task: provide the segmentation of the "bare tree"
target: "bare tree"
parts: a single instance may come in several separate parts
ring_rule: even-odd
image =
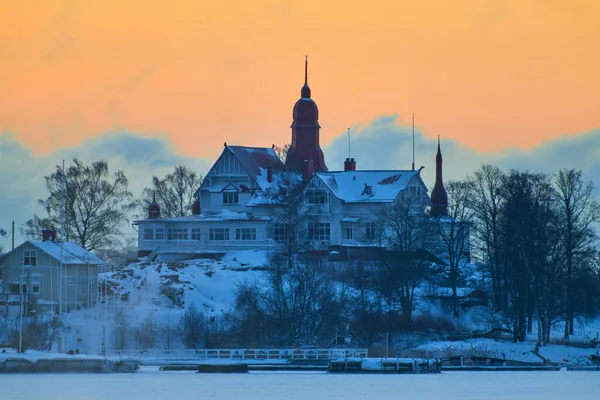
[[[562,219],[560,224],[564,242],[563,250],[566,263],[566,290],[567,294],[564,339],[573,334],[575,309],[574,308],[574,293],[573,276],[577,263],[585,263],[593,253],[593,246],[597,239],[593,224],[600,221],[600,205],[593,197],[594,187],[593,182],[583,182],[581,171],[562,169],[555,178],[554,182],[560,204]]]
[[[137,326],[135,327],[134,336],[135,341],[137,349],[140,350],[152,349],[155,345],[157,334],[157,324],[154,319],[153,315],[149,315]]]
[[[134,207],[132,200],[132,195],[128,190],[128,181],[123,172],[119,171],[110,176],[107,161],[97,161],[87,165],[75,158],[72,165],[64,172],[61,166],[56,166],[56,172],[45,177],[46,185],[50,196],[46,200],[39,199],[38,203],[43,206],[48,216],[43,218],[36,215],[27,222],[27,227],[22,229],[22,233],[32,239],[41,239],[41,230],[61,226],[62,204],[64,198],[64,206],[65,232],[59,232],[62,239],[73,240],[82,247],[88,250],[111,247],[117,244],[122,234],[120,227],[128,221],[128,214]]]
[[[272,220],[272,224],[270,228],[273,230],[272,235],[282,248],[281,254],[287,254],[288,267],[291,267],[295,255],[305,250],[308,246],[307,227],[307,206],[302,202],[300,197],[303,187],[302,176],[296,173],[287,171],[275,174],[272,184],[266,189],[262,195],[264,204],[273,206],[270,212],[270,216]]]
[[[1,228],[0,229],[0,238],[5,237],[6,237],[7,233],[6,231]],[[3,250],[4,250],[3,246],[4,245],[0,243],[0,255],[3,254]]]
[[[458,285],[461,280],[461,267],[468,258],[470,250],[470,226],[473,219],[473,211],[470,204],[473,186],[471,181],[451,181],[446,184],[446,188],[448,193],[448,210],[449,214],[447,217],[441,216],[433,218],[436,227],[434,235],[435,239],[434,249],[438,250],[439,254],[447,263],[446,273],[445,281],[452,291],[452,302],[453,316],[458,318],[457,295],[457,289]]]
[[[206,330],[206,319],[203,313],[200,312],[196,307],[192,305],[186,310],[177,327],[177,331],[182,341],[187,349],[196,349],[202,346],[204,342]]]
[[[475,244],[472,248],[476,250],[475,254],[479,258],[491,281],[493,306],[498,309],[506,310],[508,300],[505,289],[506,279],[504,269],[503,253],[501,248],[500,229],[500,210],[503,200],[501,194],[503,183],[505,179],[505,173],[496,166],[484,165],[476,171],[473,177],[468,178],[472,185],[471,208],[474,213],[474,239]]]
[[[185,166],[181,165],[177,165],[172,172],[168,174],[163,178],[159,178],[155,176],[152,179],[152,186],[143,190],[141,198],[138,201],[138,208],[143,216],[155,195],[157,204],[160,206],[161,216],[169,218],[172,217],[181,217],[189,214],[194,199],[194,195],[202,183],[203,177]]]
[[[159,324],[157,328],[158,332],[158,337],[161,343],[163,348],[169,352],[172,350],[176,342],[176,337],[177,331],[175,325],[169,317],[167,320]]]
[[[420,197],[412,197],[407,195],[402,195],[392,204],[375,212],[377,229],[381,234],[388,250],[380,261],[383,267],[381,278],[383,293],[394,293],[400,304],[404,329],[409,329],[412,323],[412,316],[415,304],[415,290],[421,283],[430,278],[433,271],[429,268],[431,263],[424,248],[427,238],[428,230],[424,199]]]
[[[254,298],[255,314],[263,314],[269,325],[271,340],[290,346],[295,346],[312,343],[315,338],[322,338],[329,337],[340,322],[346,298],[346,293],[343,285],[336,287],[330,266],[318,257],[302,256],[296,256],[294,262],[289,267],[287,255],[274,254],[271,258],[270,265],[265,281],[258,285],[248,285],[242,290],[238,291],[238,305],[242,300],[242,295],[246,298]],[[251,291],[250,297],[247,290]]]
[[[62,327],[62,322],[57,318],[47,319],[41,316],[30,317],[24,318],[23,323],[21,341],[20,338],[20,322],[18,318],[10,318],[6,319],[6,330],[8,343],[15,349],[19,349],[19,343],[21,343],[21,348],[23,352],[29,349],[45,351],[51,350],[53,344],[58,334],[58,330]]]
[[[261,301],[261,283],[257,281],[249,281],[239,282],[236,288],[235,301],[235,327],[240,337],[241,345],[251,347],[260,347],[264,346],[265,342],[269,342],[268,318]]]

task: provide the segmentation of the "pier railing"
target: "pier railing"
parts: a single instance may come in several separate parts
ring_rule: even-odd
[[[149,359],[154,359],[167,360],[171,359],[184,360],[205,360],[228,359],[269,360],[329,360],[343,358],[367,358],[368,349],[364,348],[346,348],[342,349],[197,349],[175,350],[113,350],[106,353],[111,356],[134,357]]]

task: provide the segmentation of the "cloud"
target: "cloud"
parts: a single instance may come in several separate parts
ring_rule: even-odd
[[[24,239],[17,229],[36,213],[43,215],[43,210],[36,200],[47,196],[44,176],[52,173],[65,159],[65,166],[69,165],[73,158],[77,158],[87,163],[102,159],[108,161],[110,171],[123,170],[129,181],[129,190],[137,197],[145,187],[149,186],[152,176],[163,176],[172,171],[175,165],[182,164],[202,174],[206,173],[213,162],[199,158],[192,158],[176,154],[175,149],[167,138],[145,138],[132,133],[125,132],[99,135],[99,137],[87,139],[76,147],[65,148],[49,155],[37,156],[30,150],[22,146],[11,133],[0,134],[0,228],[9,232],[13,219],[17,225],[15,243],[19,243]],[[0,245],[4,245],[5,249],[10,245],[10,238],[0,237]],[[130,227],[126,227],[128,235],[134,234]]]
[[[0,228],[9,231],[11,221],[15,220],[17,224],[23,224],[35,213],[44,213],[36,200],[47,196],[43,177],[49,174],[64,160],[67,165],[75,157],[87,163],[101,159],[107,160],[111,171],[123,170],[130,181],[130,189],[136,197],[151,181],[152,176],[164,176],[178,164],[183,164],[204,175],[215,160],[188,157],[176,153],[175,148],[167,137],[142,137],[132,132],[104,133],[96,138],[85,139],[78,147],[65,148],[49,155],[38,156],[18,142],[11,133],[0,134]],[[511,150],[494,153],[480,153],[452,139],[441,138],[444,166],[444,177],[445,181],[462,179],[485,163],[497,165],[504,169],[514,168],[553,173],[562,168],[575,168],[584,171],[584,178],[600,184],[600,130],[589,132],[548,142],[529,151]],[[351,156],[356,159],[358,169],[410,169],[412,161],[412,127],[398,124],[398,115],[385,115],[368,124],[353,126],[350,132]],[[415,167],[426,166],[421,175],[430,189],[435,180],[435,157],[437,149],[437,140],[424,136],[418,126],[415,130]],[[324,150],[329,170],[343,169],[343,162],[348,155],[348,136],[344,133],[335,138]],[[9,238],[0,237],[0,245],[4,244],[5,248],[10,244]],[[24,240],[17,231],[16,244]],[[134,231],[128,225],[127,233],[133,237]]]
[[[600,186],[600,130],[595,130],[590,132],[549,141],[529,151],[511,149],[500,152],[480,153],[452,139],[440,138],[443,157],[444,180],[461,180],[485,163],[497,165],[506,170],[513,168],[540,172],[553,173],[562,168],[582,169],[585,179],[591,180]],[[385,115],[366,125],[360,125],[350,128],[351,156],[356,159],[358,169],[410,169],[412,162],[412,127],[399,125],[397,115]],[[437,140],[425,137],[420,129],[415,128],[415,169],[425,165],[422,175],[426,184],[431,188],[435,178],[435,158],[437,150]],[[333,140],[330,145],[324,148],[327,164],[330,169],[342,169],[344,160],[348,155],[348,137],[344,134]],[[600,187],[597,193],[600,198]]]

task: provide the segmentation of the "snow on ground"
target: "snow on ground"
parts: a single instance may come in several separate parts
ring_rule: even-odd
[[[187,309],[193,305],[208,317],[214,316],[218,318],[233,309],[237,284],[250,280],[261,280],[264,275],[264,269],[267,264],[267,256],[265,252],[252,250],[230,252],[220,259],[197,259],[178,262],[134,263],[119,271],[102,273],[100,277],[101,291],[105,285],[109,300],[100,304],[94,309],[88,310],[84,309],[68,313],[64,318],[67,329],[64,335],[66,350],[78,349],[89,354],[98,354],[104,337],[109,351],[113,347],[115,331],[124,326],[133,329],[151,321],[155,326],[176,325]]]
[[[529,341],[513,343],[509,341],[499,341],[491,339],[479,338],[481,339],[471,339],[463,341],[439,341],[423,344],[416,347],[415,351],[420,354],[426,357],[444,357],[461,354],[470,355],[486,355],[520,361],[541,362],[542,360],[533,353],[535,345],[535,341]],[[587,357],[597,352],[592,348],[582,348],[570,346],[550,344],[539,349],[541,355],[553,362],[570,363],[577,363],[588,362],[582,358]]]

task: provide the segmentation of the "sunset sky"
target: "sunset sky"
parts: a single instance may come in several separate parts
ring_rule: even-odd
[[[400,0],[359,2],[303,0],[180,0],[162,1],[0,0],[0,228],[8,230],[13,219],[20,227],[35,213],[44,214],[36,199],[47,197],[43,177],[64,159],[79,158],[86,162],[107,158],[112,170],[124,169],[135,197],[149,184],[153,175],[164,176],[179,162],[205,174],[223,148],[223,143],[253,146],[283,145],[291,140],[292,107],[299,96],[304,76],[304,55],[309,56],[309,83],[320,110],[321,142],[329,168],[340,169],[347,154],[346,129],[350,126],[359,169],[410,168],[410,114],[415,113],[418,165],[426,165],[422,178],[432,187],[437,135],[443,138],[445,179],[460,179],[486,161],[507,168],[531,168],[554,173],[560,167],[579,168],[600,187],[600,0]],[[8,240],[0,237],[0,247]]]
[[[600,126],[600,24],[600,2],[596,0],[472,0],[408,1],[400,0],[363,2],[302,0],[142,1],[3,0],[0,28],[0,133],[10,133],[36,154],[46,154],[105,133],[127,131],[141,136],[167,136],[177,152],[190,156],[214,157],[221,151],[223,141],[249,146],[289,143],[292,106],[299,95],[303,79],[304,55],[309,55],[309,82],[321,111],[321,143],[325,146],[349,127],[364,125],[384,114],[399,113],[399,124],[410,124],[411,112],[426,137],[452,138],[479,151],[499,151],[511,146],[527,150],[550,139],[587,132]]]

